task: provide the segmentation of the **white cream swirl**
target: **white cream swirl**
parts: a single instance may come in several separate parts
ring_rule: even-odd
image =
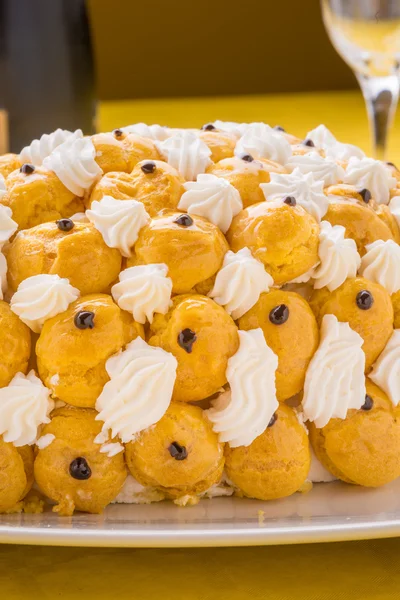
[[[217,120],[212,123],[216,129],[234,135],[238,139],[242,137],[251,124],[247,123],[241,123]]]
[[[400,290],[400,246],[393,240],[378,240],[366,246],[367,253],[362,257],[360,270],[360,274],[364,277],[381,285],[386,288],[389,293],[392,294]]]
[[[293,155],[285,166],[290,172],[297,168],[304,174],[312,173],[316,181],[322,180],[326,186],[335,184],[343,180],[345,173],[344,169],[336,162],[334,160],[324,158],[317,152],[313,151],[305,155]]]
[[[0,434],[6,442],[11,442],[17,447],[34,444],[37,438],[40,426],[50,422],[49,414],[54,407],[54,403],[50,396],[50,392],[32,370],[27,376],[21,373],[16,374],[8,386],[0,388]]]
[[[321,224],[319,238],[319,247],[318,251],[320,263],[315,270],[312,276],[314,280],[314,288],[318,289],[326,287],[332,292],[336,289],[348,278],[356,276],[361,263],[361,258],[357,250],[357,246],[354,240],[345,238],[345,227],[338,225],[332,226],[328,221],[322,221]]]
[[[184,179],[194,181],[199,174],[204,173],[206,169],[211,163],[210,157],[211,151],[205,143],[195,133],[188,131],[182,131],[159,143],[157,147],[167,162],[173,167],[177,169]]]
[[[275,375],[278,365],[278,358],[266,343],[262,329],[258,328],[250,331],[239,331],[240,346],[236,354],[229,359],[226,374],[231,390],[220,395],[213,403],[213,407],[205,412],[213,425],[213,430],[218,433],[220,442],[228,442],[231,447],[248,446],[260,435],[265,431],[278,406],[276,395]]]
[[[398,196],[394,196],[391,200],[389,204],[389,209],[391,213],[394,217],[400,229],[400,195]]]
[[[278,131],[263,123],[252,123],[247,128],[244,134],[237,143],[235,149],[235,155],[240,156],[244,154],[249,154],[256,158],[265,158],[279,163],[285,166],[292,154],[292,149],[290,144],[284,136]]]
[[[68,140],[59,146],[47,157],[43,161],[43,166],[48,169],[54,172],[67,189],[77,196],[83,196],[86,191],[90,189],[97,179],[99,179],[103,172],[99,165],[95,162],[96,150],[90,137],[81,138]]]
[[[322,428],[333,418],[345,419],[349,409],[358,409],[364,404],[366,391],[364,371],[365,367],[365,355],[362,349],[363,340],[359,334],[350,328],[348,323],[339,322],[334,315],[328,314],[323,317],[321,328],[321,338],[319,346],[310,363],[306,375],[302,405],[305,419],[315,422],[316,427]]]
[[[101,234],[107,246],[118,249],[123,256],[127,257],[131,256],[131,249],[136,242],[140,231],[150,220],[150,217],[146,211],[143,203],[133,200],[118,200],[106,195],[99,201],[92,202],[91,209],[86,211],[86,216],[93,225]]]
[[[392,176],[390,169],[382,162],[371,158],[363,158],[361,159],[353,157],[349,161],[344,179],[344,183],[352,185],[360,189],[368,189],[371,193],[374,200],[379,204],[388,204],[390,199],[390,190],[396,187],[396,178]]]
[[[11,299],[11,309],[30,329],[36,333],[40,333],[45,321],[58,314],[67,310],[68,306],[78,298],[80,294],[79,290],[70,285],[69,280],[65,278],[61,278],[57,275],[41,274],[27,278],[19,285],[17,290]]]
[[[149,264],[147,265],[133,266],[121,272],[119,276],[120,282],[114,285],[111,290],[112,295],[114,299],[122,309],[132,313],[134,320],[139,323],[145,324],[146,318],[152,324],[154,313],[166,314],[171,304],[172,280],[167,276],[168,268],[166,264]]]
[[[243,209],[243,204],[238,190],[225,179],[217,177],[211,174],[199,174],[196,182],[188,182],[184,184],[185,191],[181,197],[178,208],[185,210],[190,214],[198,215],[206,218],[220,228],[224,234],[230,227],[233,218]]]
[[[395,407],[400,403],[400,329],[396,329],[393,333],[386,346],[373,366],[372,372],[370,373],[369,378],[385,392]]]
[[[157,141],[163,141],[170,136],[170,129],[167,127],[161,126],[157,124],[149,125],[141,122],[134,124],[130,125],[120,128],[126,133],[131,133]]]
[[[263,264],[253,257],[251,251],[246,247],[235,253],[229,250],[225,255],[222,268],[217,274],[214,286],[209,295],[214,301],[223,306],[228,313],[235,320],[239,318],[254,306],[258,300],[261,292],[268,292],[274,283],[271,275],[266,272]]]
[[[0,204],[0,249],[3,247],[4,243],[8,241],[11,237],[18,229],[18,225],[12,218],[12,210],[8,207]]]
[[[329,201],[323,190],[324,185],[322,181],[315,181],[312,173],[304,174],[296,167],[293,172],[289,174],[270,173],[270,183],[259,184],[268,202],[282,201],[289,196],[293,196],[297,203],[313,216],[317,221],[321,221],[328,209]]]
[[[30,145],[24,147],[19,156],[22,163],[29,163],[38,166],[42,165],[44,159],[50,155],[56,148],[66,141],[72,141],[83,137],[83,132],[79,129],[73,132],[59,128],[50,134],[44,134],[38,139],[33,140]]]
[[[1,173],[0,175],[0,200],[2,199],[5,194],[7,190],[5,180],[3,175]]]
[[[138,337],[124,349],[107,360],[106,369],[110,377],[110,381],[106,383],[96,402],[96,409],[99,413],[95,420],[104,421],[103,431],[112,430],[112,437],[119,436],[122,442],[126,443],[134,439],[135,435],[158,422],[165,413],[169,406],[176,377],[177,361],[173,355],[158,347],[152,347]]]
[[[314,142],[315,146],[320,149],[323,149],[326,157],[335,160],[347,161],[352,157],[362,158],[366,155],[360,148],[354,145],[345,143],[339,142],[332,133],[326,126],[322,124],[307,133],[306,138]]]

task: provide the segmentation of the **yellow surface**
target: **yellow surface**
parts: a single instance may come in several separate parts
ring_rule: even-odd
[[[400,575],[398,560],[400,552],[400,539],[376,541],[339,543],[320,545],[253,548],[160,550],[138,549],[103,549],[45,548],[0,546],[0,597],[4,600],[233,600],[393,600],[399,599]]]
[[[163,125],[187,127],[195,127],[216,119],[239,121],[264,121],[272,125],[279,124],[289,132],[301,136],[320,123],[326,124],[341,141],[357,144],[370,154],[370,138],[364,102],[360,91],[289,94],[282,95],[176,99],[159,99],[111,102],[103,102],[98,107],[98,129],[105,131],[136,122],[159,123]],[[400,162],[400,111],[399,109],[389,145],[389,160]]]
[[[320,545],[233,549],[145,550],[46,548],[0,546],[0,598],[7,600],[82,600],[142,600],[243,600],[395,600],[399,599],[400,579],[399,559],[400,539],[375,541],[339,543]],[[176,126],[197,126],[218,117],[233,120],[264,120],[273,124],[281,124],[300,136],[320,122],[325,122],[342,140],[360,144],[368,151],[368,134],[362,98],[356,92],[307,95],[216,99],[106,103],[99,107],[99,125],[104,131],[136,121],[158,122]],[[392,137],[391,159],[400,161],[400,118]]]

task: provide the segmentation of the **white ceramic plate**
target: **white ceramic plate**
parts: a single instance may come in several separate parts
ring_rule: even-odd
[[[78,514],[71,518],[60,517],[50,511],[40,515],[0,515],[0,543],[15,543],[49,545],[128,547],[166,547],[259,545],[349,540],[400,536],[400,480],[392,484],[375,490],[355,487],[337,482],[315,485],[312,491],[305,495],[297,494],[281,501],[265,502],[235,498],[219,498],[201,501],[197,506],[182,508],[166,502],[149,505],[113,505],[107,508],[103,515]]]

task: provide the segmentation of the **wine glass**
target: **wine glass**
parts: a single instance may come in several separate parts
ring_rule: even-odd
[[[330,38],[337,51],[354,71],[360,85],[366,104],[373,140],[374,156],[382,161],[385,157],[388,135],[397,108],[400,86],[400,0],[321,0],[323,19]]]

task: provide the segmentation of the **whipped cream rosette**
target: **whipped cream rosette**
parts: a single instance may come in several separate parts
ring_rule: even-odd
[[[86,215],[89,220],[101,234],[107,246],[118,249],[124,257],[131,257],[131,249],[137,240],[140,229],[150,221],[150,217],[146,211],[143,203],[133,200],[118,200],[106,195],[99,201],[92,202],[91,209],[86,211]]]
[[[19,157],[22,163],[29,163],[38,166],[42,165],[45,158],[49,156],[57,147],[67,141],[72,141],[83,137],[83,132],[79,129],[73,132],[72,131],[60,129],[60,128],[49,134],[44,134],[38,139],[33,140],[30,145],[24,147],[20,153]]]
[[[163,141],[168,138],[171,134],[171,130],[167,127],[161,126],[157,124],[149,125],[142,122],[122,127],[121,130],[126,133],[132,133],[144,137],[149,138],[155,141]]]
[[[286,169],[291,172],[297,169],[304,174],[312,173],[316,181],[323,181],[324,185],[327,186],[335,184],[343,180],[345,173],[344,169],[337,162],[332,159],[322,157],[319,153],[314,151],[304,155],[293,155],[285,165]]]
[[[400,404],[400,330],[396,329],[393,333],[386,346],[376,362],[374,363],[372,371],[368,377],[385,392],[395,407]]]
[[[226,121],[217,120],[212,123],[216,129],[234,135],[238,139],[244,135],[250,124],[248,123],[241,123]]]
[[[185,210],[190,214],[194,214],[206,218],[220,228],[224,234],[230,227],[233,218],[242,210],[243,204],[238,190],[225,179],[216,176],[211,174],[199,174],[195,182],[188,182],[184,184],[185,191],[181,197],[178,208]]]
[[[391,295],[400,290],[400,246],[394,240],[378,240],[366,246],[367,253],[362,257],[360,270],[360,274],[365,278],[380,284],[387,289]]]
[[[13,443],[17,447],[35,443],[40,426],[50,422],[49,414],[54,407],[54,403],[50,396],[50,391],[44,386],[39,378],[35,374],[33,370],[25,376],[21,373],[17,373],[7,387],[0,388],[0,433],[3,437],[4,441]]]
[[[270,173],[270,183],[259,184],[267,201],[270,202],[284,201],[287,197],[293,197],[297,203],[313,216],[319,222],[325,215],[328,209],[329,201],[323,190],[324,186],[323,181],[315,181],[313,173],[303,174],[299,168],[295,168],[292,173],[286,174]]]
[[[248,154],[257,158],[265,158],[279,163],[285,166],[292,154],[292,149],[290,144],[284,136],[278,131],[263,123],[253,123],[248,125],[243,135],[236,144],[235,151],[235,155],[240,156]]]
[[[137,338],[123,350],[109,358],[106,363],[106,369],[110,379],[105,385],[96,403],[96,409],[99,413],[95,420],[104,421],[103,431],[111,430],[113,438],[118,436],[122,442],[126,443],[133,440],[135,435],[158,422],[165,413],[170,403],[176,376],[177,362],[174,356],[161,348],[149,346],[143,339]]]
[[[151,324],[155,313],[166,314],[171,304],[172,284],[172,280],[168,276],[168,267],[164,264],[149,264],[131,267],[121,272],[119,278],[120,282],[113,286],[111,292],[114,299],[122,309],[132,313],[134,320],[139,323],[143,324],[147,321]]]
[[[211,163],[210,155],[211,151],[205,143],[194,133],[190,131],[181,131],[158,144],[158,148],[163,157],[172,167],[176,168],[179,172],[186,180],[191,181],[195,180],[199,174],[204,173],[206,169]]]
[[[0,250],[7,241],[8,241],[17,230],[19,225],[12,219],[12,210],[8,206],[0,205]],[[1,190],[0,192],[0,199],[1,197]]]
[[[67,310],[68,306],[78,298],[80,294],[79,290],[70,285],[69,280],[65,278],[61,278],[57,275],[41,274],[26,278],[18,287],[17,292],[11,297],[11,309],[30,329],[36,333],[40,333],[44,323],[48,319],[58,314]]]
[[[48,169],[54,172],[67,189],[77,196],[83,196],[101,176],[103,172],[99,165],[95,162],[96,150],[91,139],[87,137],[75,139],[68,139],[63,143],[55,148],[51,154],[43,160],[43,166]]]
[[[390,199],[390,190],[396,187],[397,180],[392,175],[391,171],[385,163],[371,158],[361,158],[351,157],[347,166],[344,179],[344,183],[353,185],[358,189],[368,189],[371,193],[374,200],[379,204],[388,204]]]
[[[314,288],[318,289],[326,287],[332,292],[336,289],[348,278],[356,276],[361,263],[361,258],[357,250],[356,242],[350,238],[345,238],[345,227],[338,225],[332,226],[328,221],[322,221],[319,238],[320,241],[318,251],[320,263],[314,270],[312,274]]]
[[[348,323],[339,322],[334,315],[328,314],[323,317],[321,328],[321,338],[319,346],[310,363],[306,374],[302,404],[305,419],[315,423],[316,427],[322,428],[333,418],[345,419],[349,409],[359,409],[364,404],[366,391],[364,374],[365,368],[365,355],[362,349],[363,340],[359,334],[350,328]]]
[[[397,196],[394,196],[391,200],[388,207],[391,213],[394,217],[400,229],[400,195]]]
[[[351,157],[362,158],[366,155],[360,148],[355,145],[339,142],[336,138],[325,125],[320,125],[307,133],[306,138],[307,140],[311,140],[318,149],[324,150],[325,156],[332,159],[342,161],[348,161]]]
[[[223,265],[221,269],[217,274],[213,288],[210,292],[209,295],[214,301],[223,306],[228,313],[235,320],[239,318],[254,306],[258,300],[261,292],[268,292],[274,283],[272,277],[266,272],[263,264],[252,256],[251,251],[246,247],[236,253],[229,251],[225,254]]]
[[[0,175],[0,200],[2,199],[5,194],[7,190],[5,180],[3,175],[1,173]]]
[[[220,442],[227,442],[233,448],[240,446],[249,446],[268,426],[278,406],[276,395],[275,374],[278,367],[278,358],[265,341],[263,332],[260,328],[247,331],[239,331],[240,346],[237,352],[229,359],[226,373],[230,387],[230,391],[222,393],[213,403],[213,407],[207,411],[207,415],[213,426],[214,431],[218,433]]]

